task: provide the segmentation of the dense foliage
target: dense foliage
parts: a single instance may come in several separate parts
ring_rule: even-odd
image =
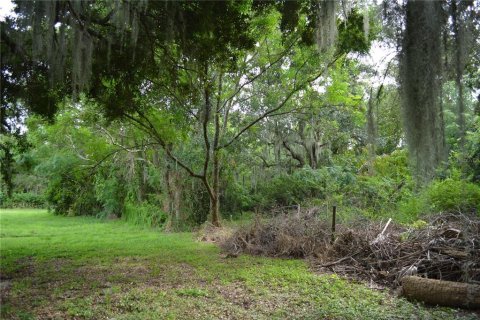
[[[58,215],[90,215],[107,218],[122,218],[135,224],[172,229],[190,228],[209,220],[218,225],[221,218],[237,218],[245,212],[272,213],[283,207],[341,207],[346,216],[395,217],[406,222],[415,220],[422,214],[444,211],[478,211],[480,170],[480,102],[473,92],[478,92],[478,66],[478,4],[458,0],[427,2],[410,0],[406,5],[386,3],[382,6],[364,3],[348,8],[333,1],[191,1],[187,2],[133,1],[17,1],[16,15],[2,22],[2,91],[0,152],[2,180],[1,207],[47,206]],[[373,43],[398,50],[374,66],[367,57]]]

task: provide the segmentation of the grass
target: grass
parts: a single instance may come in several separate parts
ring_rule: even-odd
[[[120,221],[103,221],[86,217],[58,217],[41,210],[0,210],[0,247],[2,290],[1,319],[273,319],[435,319],[476,318],[466,313],[461,314],[451,309],[429,308],[393,297],[387,293],[370,290],[366,286],[346,281],[332,275],[317,275],[310,272],[304,261],[244,256],[228,259],[222,258],[217,247],[211,244],[196,242],[190,233],[163,234],[158,231],[132,226]]]

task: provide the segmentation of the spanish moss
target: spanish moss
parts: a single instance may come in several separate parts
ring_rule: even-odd
[[[400,63],[402,96],[404,119],[404,124],[410,155],[419,183],[425,182],[431,179],[439,165],[445,157],[444,128],[442,112],[442,106],[440,101],[442,81],[442,68],[441,57],[442,53],[441,36],[445,21],[441,1],[412,1],[407,2],[406,13],[406,28],[403,41],[403,50]]]
[[[457,89],[457,113],[458,137],[462,149],[465,143],[465,132],[466,128],[465,121],[465,106],[464,97],[463,74],[467,61],[466,62],[467,52],[471,44],[471,37],[469,28],[471,23],[473,11],[468,10],[471,3],[471,1],[458,0],[452,0],[450,4],[450,11],[452,22],[452,28],[454,47],[454,66],[455,82]]]
[[[321,0],[319,3],[318,13],[317,28],[317,35],[316,33],[317,44],[320,51],[324,51],[329,48],[335,43],[337,35],[336,15],[336,11],[337,1],[333,0]]]
[[[97,8],[95,3],[88,1],[81,0],[68,2],[56,1],[20,1],[18,5],[23,13],[32,18],[22,39],[15,39],[18,43],[30,50],[32,62],[48,65],[48,73],[50,84],[63,83],[65,74],[71,73],[71,83],[74,97],[79,92],[85,89],[89,83],[92,67],[92,56],[95,46],[102,42],[107,43],[109,47],[113,42],[126,43],[135,47],[139,32],[139,14],[146,12],[147,0],[139,1],[114,1],[105,17],[99,17],[102,8]],[[92,30],[93,24],[109,26],[113,24],[115,31],[104,34],[100,34]],[[66,69],[66,56],[71,56],[71,70]],[[124,39],[126,34],[130,35],[130,39]]]

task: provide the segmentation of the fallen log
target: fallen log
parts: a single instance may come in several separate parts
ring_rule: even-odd
[[[403,291],[403,295],[410,300],[422,301],[428,304],[451,307],[458,307],[472,309],[480,309],[480,285],[456,282],[423,278],[415,276],[407,276],[402,279]]]

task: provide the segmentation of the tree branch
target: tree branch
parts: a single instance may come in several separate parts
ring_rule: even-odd
[[[284,139],[282,143],[284,147],[288,152],[289,152],[293,159],[297,160],[299,162],[299,166],[300,168],[304,166],[305,164],[305,162],[303,158],[300,154],[295,152],[287,143]]]
[[[168,147],[166,143],[159,134],[156,130],[152,131],[149,126],[146,125],[141,121],[130,115],[125,113],[124,116],[140,126],[139,128],[152,136],[158,141],[158,143],[166,153],[168,157],[181,167],[188,172],[189,175],[196,178],[203,179],[204,175],[197,174],[189,167],[175,156]]]
[[[284,58],[300,37],[298,35],[297,37],[293,39],[289,46],[283,51],[282,51],[276,59],[272,62],[271,62],[265,67],[257,74],[253,77],[244,83],[240,85],[232,95],[223,102],[222,108],[224,108],[228,102],[229,101],[235,97],[244,87],[252,83],[257,79],[260,77],[270,69]]]
[[[343,54],[339,54],[318,74],[306,80],[300,85],[292,89],[278,106],[265,112],[242,129],[228,142],[220,146],[219,145],[219,149],[225,148],[229,146],[234,142],[247,131],[252,127],[262,120],[270,116],[283,107],[284,107],[294,94],[304,88],[309,84],[315,81],[323,75],[327,71],[329,67],[333,65]]]

